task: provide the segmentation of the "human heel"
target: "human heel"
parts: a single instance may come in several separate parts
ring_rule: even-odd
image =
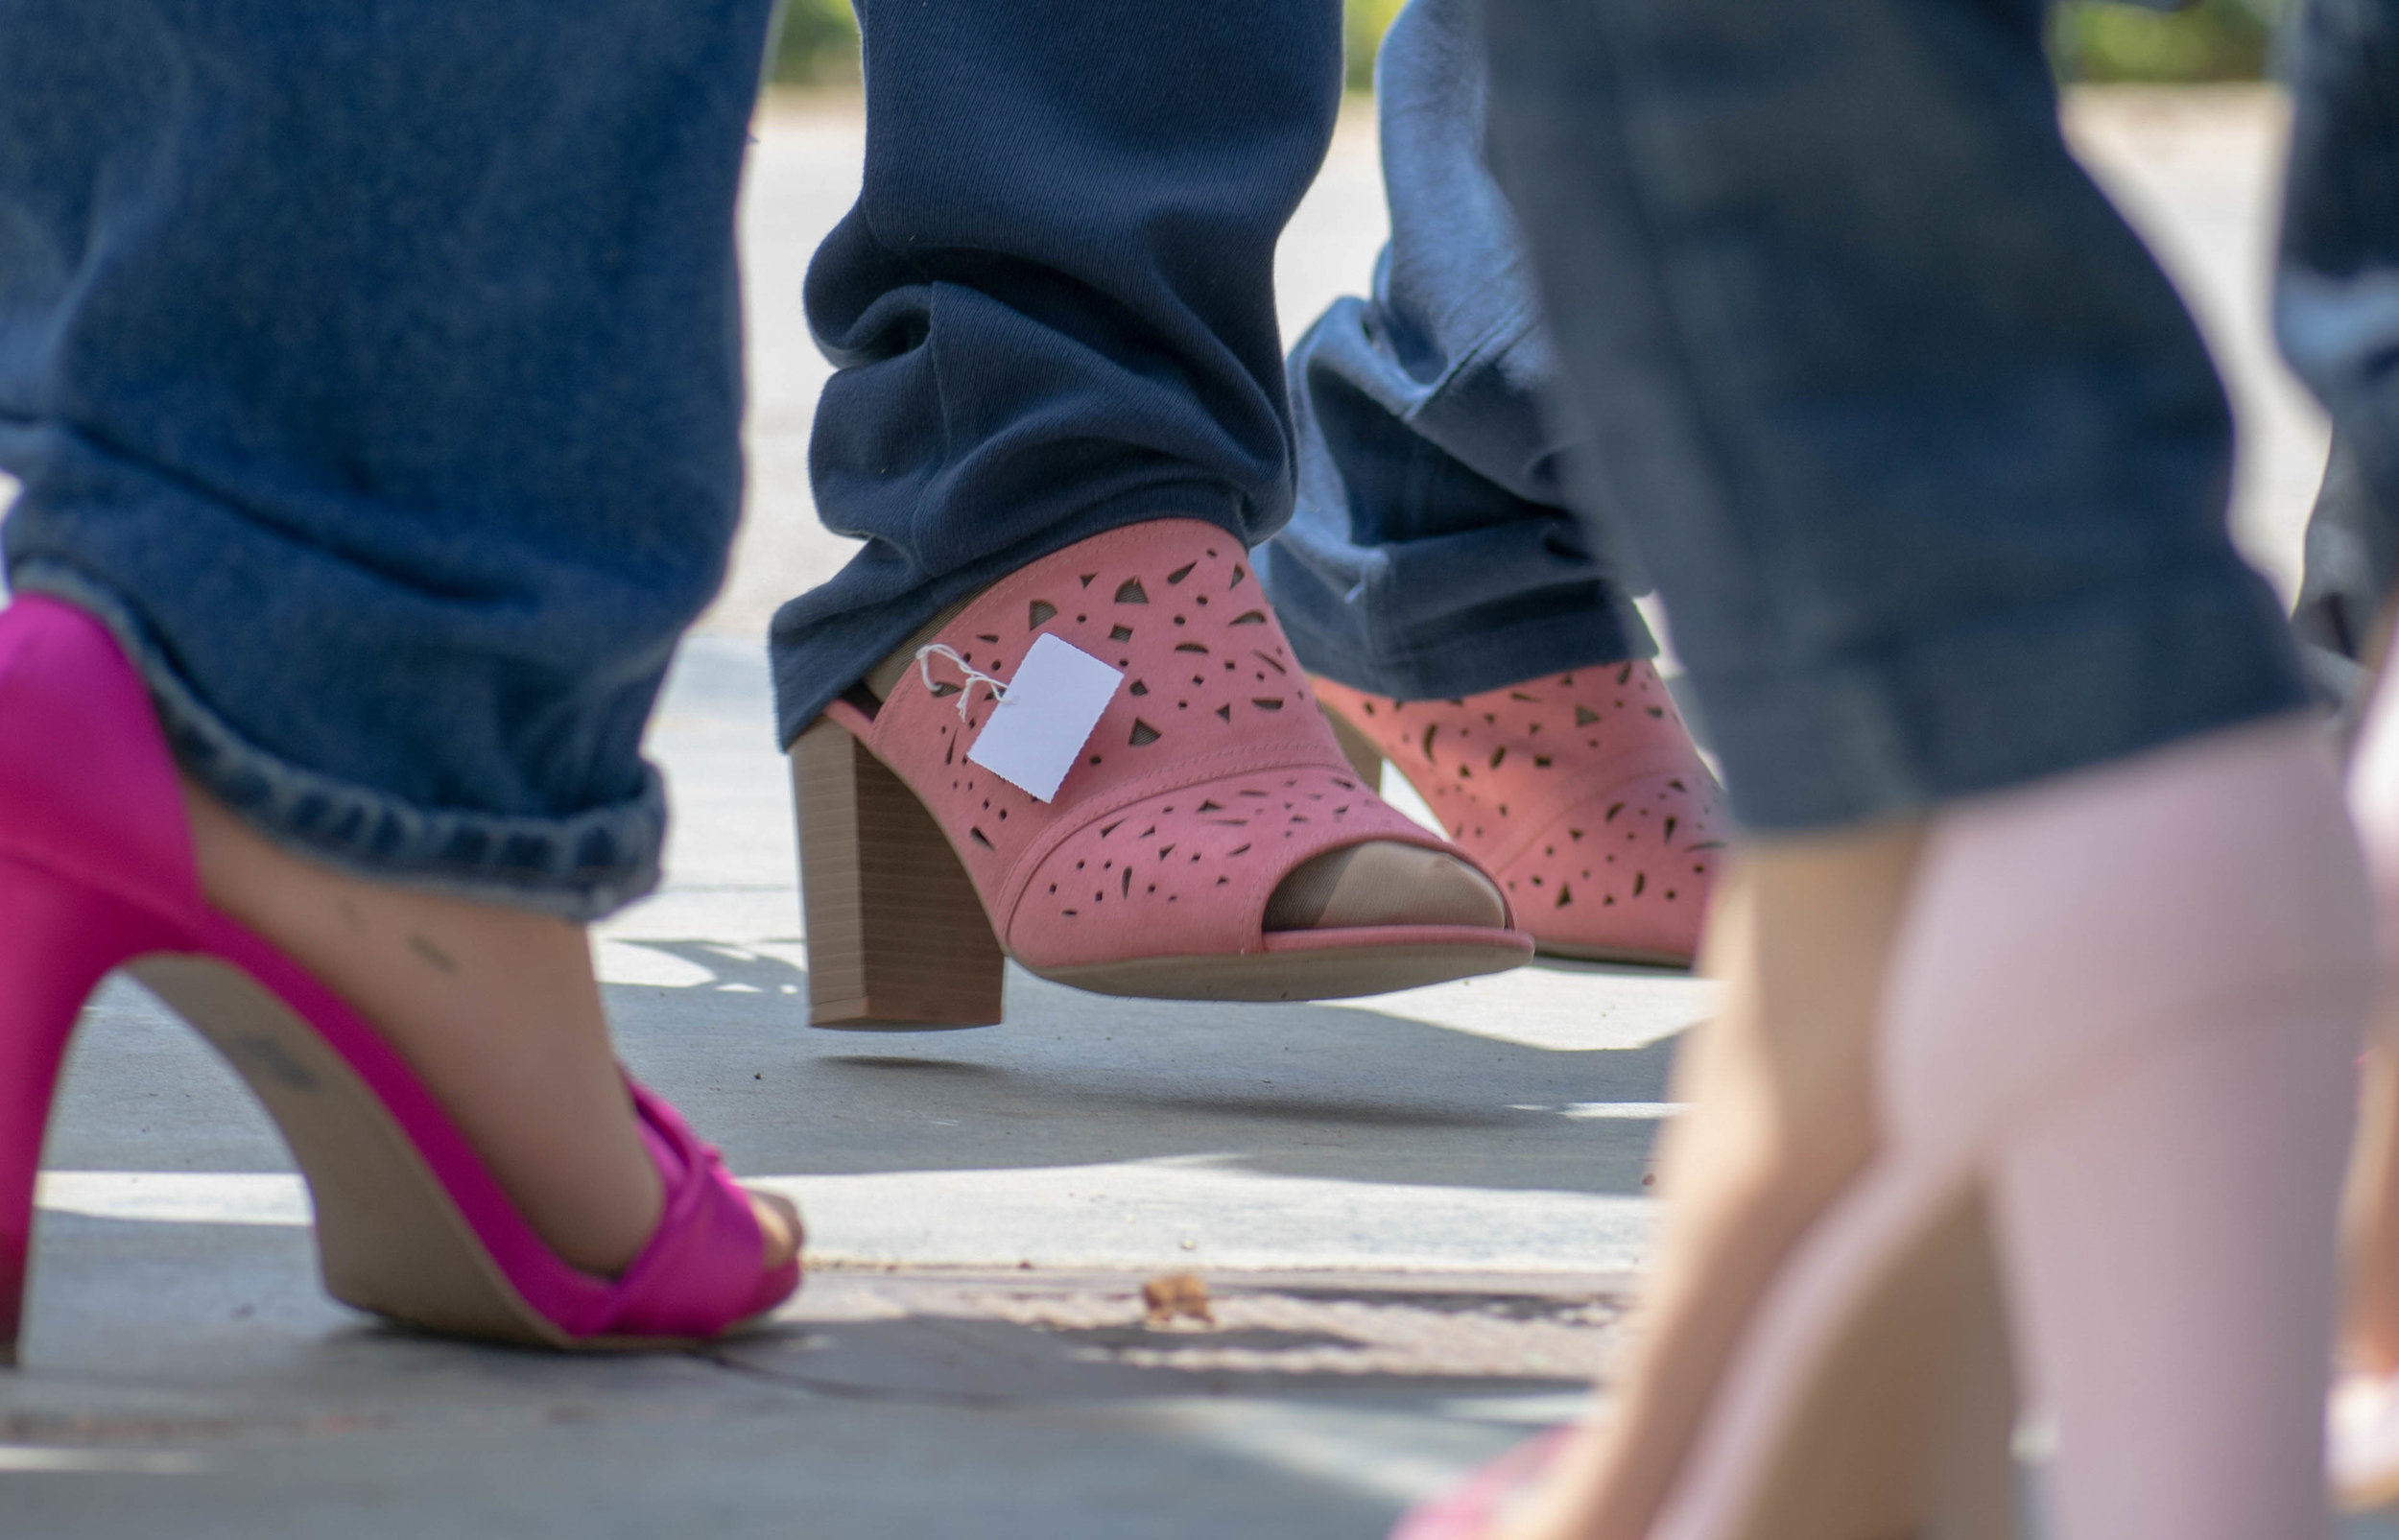
[[[30,1257],[35,1189],[46,1124],[64,1053],[85,1000],[107,972],[144,944],[146,928],[124,906],[43,869],[0,856],[0,1364],[15,1363]]]
[[[813,1026],[857,1030],[962,1028],[996,1024],[1002,1019],[1005,960],[975,889],[941,831],[915,796],[839,723],[819,719],[791,748]]]
[[[2156,1536],[2187,1540],[2304,1539],[2326,1530],[2321,1417],[2335,1307],[2336,1193],[2346,1149],[2357,1029],[2352,999],[2265,1004],[2238,1027],[2190,1031],[2030,1121],[2009,1138],[1996,1168],[1994,1211],[2015,1302],[2015,1335],[2057,1439],[2047,1481],[2053,1537],[2067,1540]]]

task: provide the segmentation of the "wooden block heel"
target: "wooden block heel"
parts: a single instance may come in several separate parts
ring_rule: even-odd
[[[995,1025],[1002,1019],[1005,959],[975,888],[937,823],[911,791],[841,724],[822,719],[800,736],[791,750],[796,811],[813,1027],[871,1031],[942,1030]]]

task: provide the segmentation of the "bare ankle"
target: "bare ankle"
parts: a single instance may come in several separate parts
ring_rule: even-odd
[[[564,1260],[587,1271],[611,1275],[636,1256],[656,1225],[663,1200],[662,1181],[644,1146],[610,1046],[586,942],[579,928],[535,913],[429,894],[354,877],[282,850],[187,782],[186,799],[203,893],[212,905],[267,938],[346,1000],[407,1060],[478,1149],[524,1217]]]

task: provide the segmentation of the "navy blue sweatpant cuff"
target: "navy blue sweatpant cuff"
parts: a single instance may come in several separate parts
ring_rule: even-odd
[[[1316,628],[1303,607],[1278,605],[1278,616],[1304,668],[1355,689],[1397,699],[1440,699],[1478,694],[1569,671],[1654,656],[1658,651],[1633,603],[1617,592],[1595,581],[1584,591],[1554,596],[1555,604],[1494,604],[1483,615],[1447,616],[1442,633],[1384,639],[1370,650],[1357,645],[1352,628]],[[1269,566],[1273,546],[1263,548],[1259,567]]]
[[[934,577],[912,571],[891,547],[870,542],[830,581],[780,606],[770,628],[770,656],[776,696],[778,743],[786,748],[828,705],[944,608],[1040,558],[1086,538],[1133,524],[1171,518],[1196,519],[1216,525],[1246,543],[1245,529],[1253,521],[1239,494],[1226,486],[1186,482],[1143,486],[1041,531],[1037,536]]]

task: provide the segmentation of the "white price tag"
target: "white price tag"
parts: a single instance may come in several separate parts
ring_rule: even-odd
[[[1123,679],[1123,673],[1052,634],[1038,636],[968,751],[968,759],[1045,802],[1050,801],[1085,746]]]

